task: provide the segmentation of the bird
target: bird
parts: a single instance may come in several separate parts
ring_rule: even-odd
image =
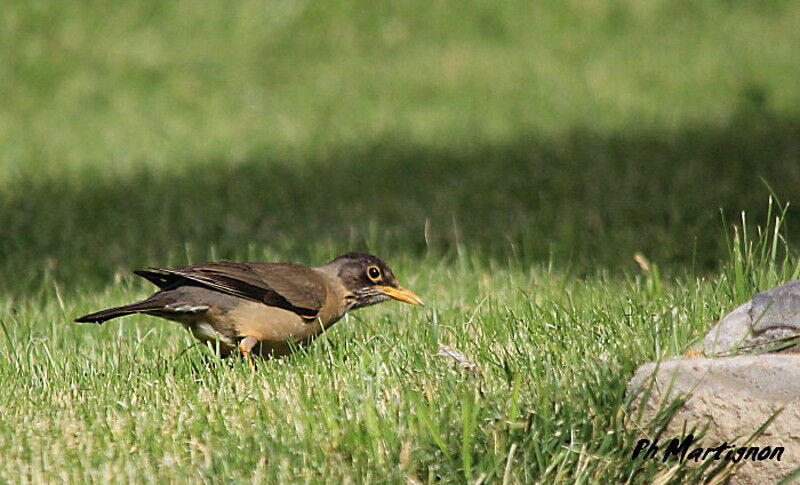
[[[91,322],[101,324],[108,320],[133,314],[145,314],[177,322],[192,333],[197,340],[209,346],[224,358],[238,350],[247,361],[251,370],[255,370],[254,355],[263,358],[281,357],[307,345],[350,311],[393,299],[413,305],[424,305],[422,299],[412,291],[402,287],[387,264],[375,255],[350,251],[320,266],[310,267],[289,263],[275,263],[222,261],[201,263],[175,269],[153,267],[133,272],[157,286],[159,290],[144,300],[77,317],[76,322]]]

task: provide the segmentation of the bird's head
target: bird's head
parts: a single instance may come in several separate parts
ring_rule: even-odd
[[[400,286],[391,270],[386,263],[379,258],[370,254],[353,252],[339,256],[322,267],[330,273],[339,278],[353,300],[351,309],[360,308],[382,302],[391,298],[414,305],[423,305],[421,298],[411,291]]]

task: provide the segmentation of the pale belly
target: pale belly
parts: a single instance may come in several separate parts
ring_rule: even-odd
[[[210,312],[202,315],[192,314],[177,315],[160,313],[156,315],[179,323],[190,332],[197,340],[206,345],[213,351],[224,358],[237,349],[239,340],[245,337],[253,337],[259,341],[252,353],[268,358],[286,355],[309,344],[324,330],[320,321],[304,319],[290,311],[249,302],[244,302],[227,312]],[[328,326],[332,325],[338,318],[331,320]],[[215,325],[210,324],[209,319],[213,321]]]
[[[218,345],[221,354],[226,355],[232,351],[236,346],[235,342],[215,330],[209,323],[203,321],[199,321],[192,324],[184,325],[193,335],[199,341],[209,346],[212,350],[216,350]]]

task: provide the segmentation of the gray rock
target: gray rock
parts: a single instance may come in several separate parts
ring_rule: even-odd
[[[680,438],[685,429],[700,429],[708,423],[708,429],[702,441],[692,446],[714,447],[724,442],[740,446],[779,409],[784,408],[761,436],[747,446],[772,447],[783,446],[784,450],[780,461],[772,460],[758,461],[744,460],[739,463],[728,483],[741,485],[775,483],[800,466],[800,355],[762,354],[720,358],[705,358],[674,360],[642,365],[628,384],[628,392],[634,394],[634,411],[642,411],[644,424],[654,417],[660,405],[680,395],[686,396],[686,400],[673,417],[661,439],[661,444],[674,437]],[[643,403],[643,389],[651,388],[647,401]]]
[[[780,351],[785,352],[800,353],[800,344],[792,344],[792,338],[800,336],[800,280],[793,280],[782,285],[758,293],[753,298],[724,317],[712,328],[705,338],[705,355],[715,355],[739,352],[767,351],[791,343]]]

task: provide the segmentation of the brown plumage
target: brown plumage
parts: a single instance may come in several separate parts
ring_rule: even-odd
[[[421,299],[412,292],[401,287],[387,265],[377,257],[362,253],[347,253],[322,266],[312,268],[286,263],[243,263],[223,261],[198,264],[177,269],[154,268],[135,272],[159,287],[159,291],[142,301],[101,311],[80,317],[75,321],[102,323],[110,319],[137,313],[152,315],[181,323],[199,340],[214,346],[226,357],[237,347],[248,360],[252,352],[265,357],[286,355],[295,347],[306,345],[350,310],[378,303],[392,298],[412,304],[422,304]]]

